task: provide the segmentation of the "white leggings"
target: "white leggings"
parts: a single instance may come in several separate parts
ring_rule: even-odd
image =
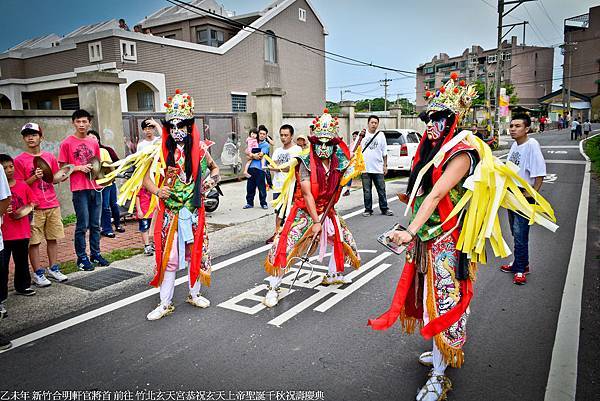
[[[435,341],[432,341],[433,345],[432,351],[433,355],[433,373],[439,375],[443,375],[448,365],[444,360],[441,352],[438,348],[435,343]]]
[[[176,271],[165,271],[164,274],[163,280],[160,286],[160,296],[161,304],[166,305],[171,304],[174,292],[176,275]],[[196,282],[192,287],[189,283],[189,276],[188,279],[188,285],[190,293],[193,297],[197,297],[200,293],[201,285],[200,281],[196,281]]]
[[[281,276],[269,276],[267,279],[269,283],[269,285],[273,288],[278,288],[281,283],[283,276],[284,275],[279,275]],[[336,266],[335,259],[333,251],[333,246],[331,249],[331,255],[329,261],[328,267],[328,271],[330,275],[336,274]]]

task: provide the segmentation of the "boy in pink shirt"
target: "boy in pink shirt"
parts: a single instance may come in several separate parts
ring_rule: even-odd
[[[32,191],[26,183],[14,179],[14,163],[12,158],[5,154],[0,154],[0,162],[4,169],[12,195],[11,202],[6,214],[3,218],[1,230],[4,243],[4,250],[0,264],[0,304],[4,303],[8,295],[9,262],[12,254],[14,262],[14,285],[17,295],[34,296],[36,291],[30,288],[31,278],[29,271],[28,254],[29,239],[31,234],[29,216],[19,217],[15,214],[22,208],[35,203]]]
[[[34,272],[33,279],[34,284],[39,287],[45,287],[52,284],[46,277],[46,269],[40,267],[39,254],[39,247],[44,238],[47,243],[47,253],[50,265],[47,275],[59,282],[67,281],[67,277],[60,271],[60,267],[57,262],[57,240],[64,238],[64,229],[61,216],[60,205],[53,184],[43,180],[43,171],[34,165],[34,157],[41,157],[50,167],[53,176],[58,170],[58,162],[51,152],[41,151],[40,145],[43,137],[42,129],[35,123],[31,122],[24,125],[21,131],[26,148],[25,152],[16,157],[14,161],[15,169],[15,179],[24,181],[31,189],[37,201],[37,205],[34,211],[31,227],[31,236],[29,246],[29,256],[31,265]]]
[[[92,115],[84,109],[77,109],[72,116],[72,121],[76,132],[61,142],[58,162],[61,167],[67,164],[75,165],[74,171],[70,176],[70,187],[73,194],[73,203],[77,221],[74,239],[74,244],[77,257],[77,265],[80,270],[91,271],[95,269],[94,264],[98,266],[107,266],[111,264],[100,255],[100,214],[102,206],[101,189],[90,176],[92,166],[90,162],[94,156],[100,161],[100,149],[97,141],[88,137],[87,133],[91,126]],[[89,229],[90,257],[87,257],[85,236]]]

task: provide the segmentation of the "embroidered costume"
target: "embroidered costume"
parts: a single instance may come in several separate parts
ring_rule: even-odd
[[[459,155],[467,155],[471,166],[465,177],[440,200],[434,211],[414,235],[407,231],[413,238],[406,249],[406,262],[389,310],[378,318],[368,322],[376,330],[385,330],[399,320],[404,332],[413,333],[418,324],[425,339],[433,339],[433,351],[422,354],[419,361],[433,368],[429,379],[417,396],[417,400],[441,400],[452,385],[444,374],[446,366],[460,367],[464,361],[463,347],[466,341],[466,327],[469,316],[469,304],[472,298],[477,262],[486,263],[485,243],[489,242],[496,256],[507,257],[510,251],[502,236],[498,216],[499,206],[512,210],[553,231],[557,229],[553,210],[546,200],[517,175],[518,167],[511,163],[504,164],[492,155],[490,148],[469,131],[456,132],[456,126],[468,110],[477,92],[463,81],[456,83],[457,75],[453,73],[450,80],[435,93],[427,92],[426,97],[429,101],[427,110],[422,116],[428,128],[417,150],[408,187],[409,193],[407,208],[412,207],[412,223],[421,206],[452,160]],[[535,199],[535,204],[528,204],[517,183]]]
[[[339,122],[326,111],[319,119],[315,119],[311,128],[310,149],[292,160],[288,165],[275,167],[290,167],[280,197],[273,203],[280,214],[287,216],[281,233],[276,236],[265,262],[265,269],[269,276],[269,290],[264,302],[270,308],[278,303],[278,289],[283,276],[289,269],[294,257],[303,257],[311,244],[313,236],[312,229],[315,216],[311,217],[311,208],[314,204],[319,220],[325,212],[331,199],[333,203],[323,220],[322,229],[310,250],[309,254],[319,253],[319,262],[323,260],[329,245],[332,249],[328,273],[323,279],[323,285],[350,283],[351,281],[343,276],[344,268],[346,262],[357,269],[360,265],[360,259],[354,239],[344,220],[337,213],[334,207],[340,196],[340,188],[364,170],[364,161],[359,147],[351,160],[349,148],[338,135]],[[302,193],[301,182],[310,183],[310,200]]]

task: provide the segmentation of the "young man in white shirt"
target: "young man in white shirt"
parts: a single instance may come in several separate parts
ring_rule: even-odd
[[[0,164],[0,226],[2,222],[2,216],[8,208],[11,202],[11,194],[10,189],[7,178],[4,171],[4,168]],[[8,339],[0,335],[0,351],[10,348],[12,344]],[[2,232],[0,230],[0,258],[4,257],[3,256],[4,250],[4,245],[2,236]],[[6,310],[3,304],[0,301],[0,321],[6,314]]]
[[[510,149],[507,160],[515,164],[519,167],[518,175],[532,185],[535,190],[539,192],[546,174],[546,166],[539,143],[534,138],[527,138],[531,123],[530,117],[526,114],[517,114],[512,117],[509,129],[511,137],[515,140]],[[512,264],[500,266],[501,271],[514,274],[513,283],[519,285],[524,285],[526,281],[526,276],[529,272],[529,254],[528,250],[529,230],[529,220],[511,211],[508,211],[509,223],[514,240],[514,260]],[[529,202],[534,203],[533,199],[526,196]]]
[[[302,148],[293,142],[294,128],[288,124],[283,124],[279,131],[281,142],[283,146],[276,149],[273,153],[272,160],[278,165],[282,165],[290,161],[301,153]],[[289,169],[290,168],[280,169],[282,170],[271,167],[269,169],[274,172],[272,180],[273,184],[273,200],[276,200],[279,196]],[[266,240],[266,243],[272,243],[279,231],[281,226],[281,222],[285,219],[285,215],[279,213],[281,208],[275,210],[276,214],[276,218],[275,233],[270,238]],[[290,197],[291,202],[292,197]]]
[[[380,210],[383,215],[393,216],[393,212],[388,208],[386,194],[384,176],[387,175],[387,142],[384,134],[377,131],[379,123],[379,118],[372,114],[368,119],[368,131],[363,139],[363,143],[368,146],[363,151],[364,158],[366,166],[366,171],[362,175],[362,182],[365,211],[362,215],[366,217],[373,215],[372,198],[372,184],[374,184],[377,191]]]

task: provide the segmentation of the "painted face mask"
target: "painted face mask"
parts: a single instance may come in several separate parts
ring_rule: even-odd
[[[447,122],[447,117],[434,117],[427,123],[427,134],[431,141],[435,141],[439,139],[443,135],[446,128]]]
[[[172,125],[170,129],[170,134],[175,141],[179,142],[183,141],[188,134],[185,129],[183,125],[180,125],[181,120],[180,120],[175,119],[170,122]]]
[[[315,152],[318,157],[322,159],[326,159],[331,157],[333,153],[333,146],[326,144],[320,143],[316,145],[315,146]]]

